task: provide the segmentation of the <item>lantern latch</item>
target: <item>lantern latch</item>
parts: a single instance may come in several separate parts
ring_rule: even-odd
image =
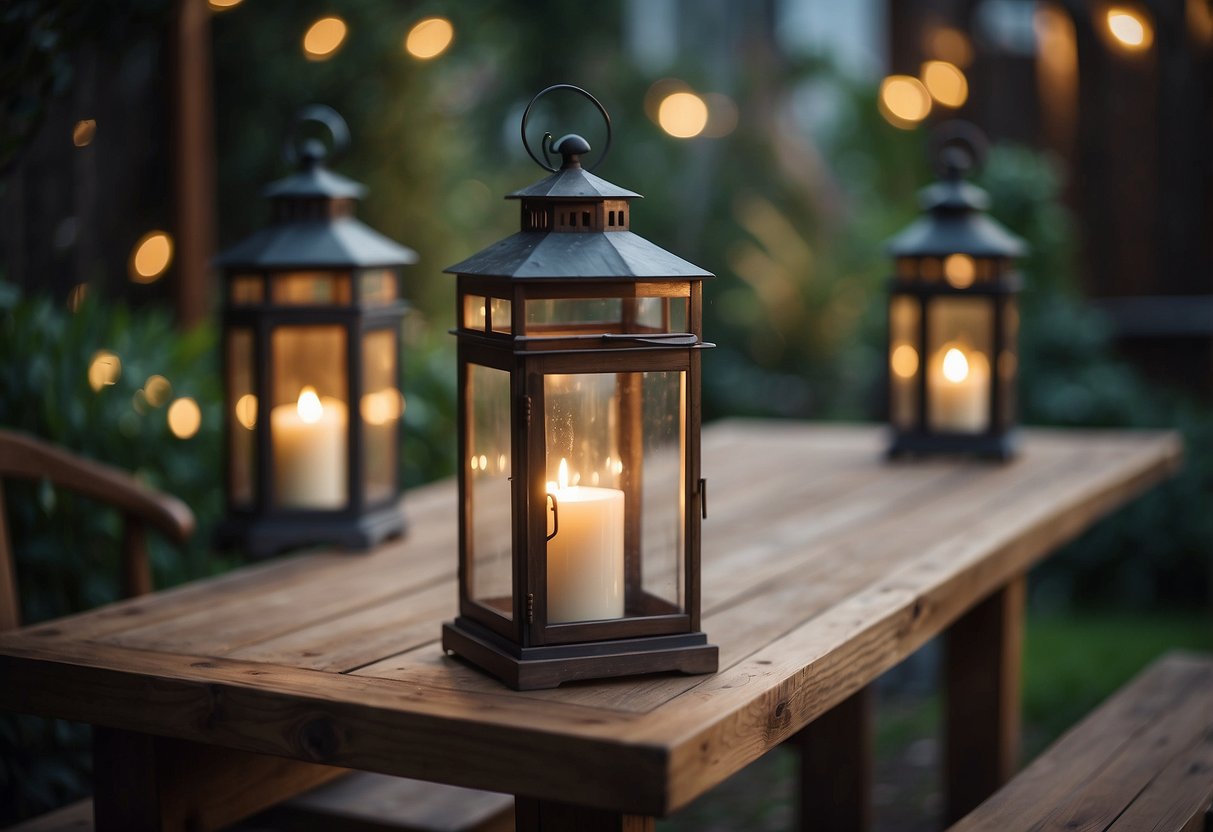
[[[532,404],[532,399],[530,395],[523,395],[519,397],[518,405],[519,411],[519,420],[524,426],[529,427],[531,422]]]
[[[706,492],[707,488],[706,483],[706,478],[699,478],[699,492],[700,498],[702,519],[707,519],[707,496]]]
[[[526,620],[529,625],[534,623],[534,593],[527,593],[526,614]]]
[[[551,493],[546,493],[547,501],[550,501],[553,520],[551,533],[546,535],[546,540],[550,541],[555,537],[558,532],[558,504],[556,496]]]

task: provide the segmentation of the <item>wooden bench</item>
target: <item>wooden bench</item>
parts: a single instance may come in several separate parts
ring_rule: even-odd
[[[1173,652],[1155,662],[1059,740],[986,801],[951,828],[951,832],[1035,830],[1075,830],[1130,832],[1141,830],[1200,832],[1213,828],[1213,657]]]

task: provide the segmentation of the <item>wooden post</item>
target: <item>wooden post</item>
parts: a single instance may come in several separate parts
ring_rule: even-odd
[[[945,636],[945,681],[944,700],[945,770],[944,774],[945,822],[951,825],[973,809],[1015,773],[1019,749],[1021,660],[1027,576],[1019,575],[952,624]]]
[[[176,239],[177,315],[182,328],[191,328],[204,319],[209,308],[209,261],[214,252],[215,220],[214,149],[209,6],[198,0],[177,0],[173,36],[175,43],[175,116],[174,167]]]
[[[94,785],[94,815],[97,832],[149,832],[153,830],[199,830],[223,828],[303,792],[348,773],[345,769],[97,726],[93,733]]]
[[[871,824],[872,743],[872,694],[869,686],[863,688],[805,727],[790,739],[798,749],[800,758],[799,829],[803,832],[814,830],[866,830]]]
[[[529,798],[517,797],[515,801],[516,832],[655,832],[655,820],[652,816],[630,815],[617,812]]]

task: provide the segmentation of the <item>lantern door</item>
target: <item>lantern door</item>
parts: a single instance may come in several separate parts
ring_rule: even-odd
[[[531,644],[557,644],[689,632],[688,593],[688,496],[691,492],[688,439],[688,411],[692,390],[690,350],[607,352],[528,357],[527,389],[532,415],[529,435],[527,589],[533,611],[530,635]]]

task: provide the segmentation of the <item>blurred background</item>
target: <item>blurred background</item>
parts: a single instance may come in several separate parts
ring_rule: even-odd
[[[517,230],[517,209],[501,197],[546,175],[525,155],[517,127],[528,100],[549,83],[575,83],[592,91],[612,114],[614,147],[597,174],[646,196],[635,208],[633,231],[718,275],[706,285],[705,336],[719,345],[704,360],[706,416],[883,420],[885,240],[916,215],[916,191],[934,177],[927,154],[931,125],[959,116],[977,123],[993,142],[977,181],[991,193],[994,216],[1029,241],[1021,336],[1021,420],[1028,424],[1180,428],[1188,448],[1184,473],[1091,531],[1032,575],[1024,698],[1030,756],[1166,646],[1213,647],[1213,6],[1210,0],[851,0],[631,0],[584,5],[533,0],[298,0],[289,4],[252,0],[6,0],[0,25],[0,421],[117,465],[188,501],[203,527],[189,550],[153,550],[158,587],[231,568],[236,557],[211,553],[209,529],[221,515],[217,281],[209,258],[268,222],[261,186],[290,172],[281,152],[292,114],[308,102],[331,104],[350,122],[351,148],[335,169],[370,186],[359,217],[421,255],[406,271],[404,479],[412,485],[454,473],[453,279],[442,268]],[[44,486],[10,486],[7,503],[28,622],[112,599],[118,520]],[[881,683],[876,805],[882,829],[932,828],[938,823],[936,649],[930,645]],[[0,722],[0,823],[43,810],[87,789],[87,730],[6,716]],[[663,825],[672,829],[783,829],[791,814],[791,759],[776,753]],[[556,135],[579,131],[599,150],[605,136],[595,110],[573,96],[546,100],[534,123]]]

